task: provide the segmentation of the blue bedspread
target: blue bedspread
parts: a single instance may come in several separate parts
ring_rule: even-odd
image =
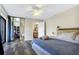
[[[45,43],[43,40],[33,40],[32,42],[38,45],[46,51],[49,52],[49,53],[55,55],[53,54],[58,55],[58,51],[57,51],[54,49],[53,49],[46,44]]]
[[[53,55],[79,55],[79,44],[74,43],[61,40],[52,38],[53,39],[49,38],[51,39],[47,40],[35,39],[31,42],[34,43],[41,47],[42,48],[46,51]]]

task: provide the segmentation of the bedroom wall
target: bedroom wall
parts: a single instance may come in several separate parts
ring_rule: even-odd
[[[25,23],[24,30],[25,28],[24,33],[24,40],[32,40],[33,38],[33,25],[38,21],[34,19],[27,18],[26,20],[25,18]]]
[[[32,40],[32,21],[30,20],[25,20],[25,24],[24,29],[25,27],[24,34],[24,40]]]
[[[0,14],[4,19],[5,17],[6,23],[6,43],[8,39],[8,15],[3,6],[0,4]]]
[[[52,36],[52,32],[56,33],[53,35],[56,35],[57,31],[57,26],[60,26],[62,28],[66,28],[79,27],[79,5],[66,11],[53,16],[48,19],[46,19],[46,34],[50,36]]]

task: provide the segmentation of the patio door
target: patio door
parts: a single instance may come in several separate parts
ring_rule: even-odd
[[[6,41],[6,21],[1,15],[0,17],[0,31],[1,39],[0,39],[2,42],[3,43],[7,42]]]

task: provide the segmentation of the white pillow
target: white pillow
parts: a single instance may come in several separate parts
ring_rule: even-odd
[[[79,41],[79,35],[77,35],[75,39],[75,41]]]
[[[73,40],[74,38],[74,32],[71,32],[67,33],[63,33],[57,36],[57,38],[62,39],[64,39],[67,40],[65,39],[69,40]]]

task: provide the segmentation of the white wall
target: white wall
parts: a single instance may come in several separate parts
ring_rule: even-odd
[[[32,21],[30,20],[25,20],[25,25],[24,38],[26,40],[32,40],[33,39],[32,30]]]
[[[3,6],[0,4],[0,15],[3,17],[7,20],[9,18],[7,17],[8,15]]]
[[[38,25],[38,30],[39,34],[38,32],[38,37],[41,37],[45,35],[44,32],[45,32],[44,29],[44,22],[39,22]]]
[[[70,9],[66,11],[51,17],[52,18],[46,19],[46,31],[47,35],[51,36],[52,34],[52,32],[54,32],[56,36],[57,30],[56,31],[57,28],[55,27],[60,26],[62,28],[66,28],[79,27],[79,6],[77,6],[75,7]]]

